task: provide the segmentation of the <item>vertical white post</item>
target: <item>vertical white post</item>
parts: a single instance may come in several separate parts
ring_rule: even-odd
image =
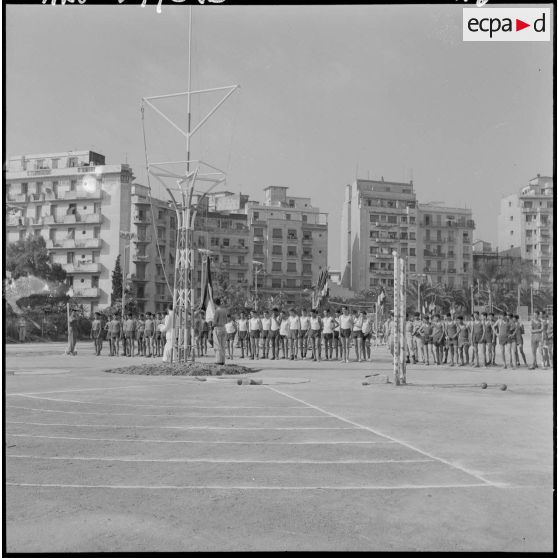
[[[400,285],[399,287],[400,279],[400,272],[399,268],[398,255],[396,251],[393,251],[394,291],[394,333],[393,337],[394,347],[393,363],[394,371],[394,381],[395,385],[400,385],[400,370],[399,366],[400,350]]]
[[[402,385],[406,385],[406,351],[405,334],[406,312],[406,261],[403,257],[399,259],[400,272],[399,276],[400,288],[400,361],[400,381]]]

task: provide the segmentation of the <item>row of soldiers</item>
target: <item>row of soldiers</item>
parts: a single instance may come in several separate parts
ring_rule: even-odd
[[[136,316],[130,311],[123,319],[117,314],[107,317],[96,311],[91,326],[90,338],[94,341],[95,352],[97,356],[101,355],[104,340],[108,340],[110,356],[133,356],[162,357],[165,343],[165,336],[161,330],[164,323],[164,317],[162,313],[144,312]]]
[[[443,317],[438,314],[421,316],[417,311],[412,321],[407,314],[404,336],[407,352],[407,362],[420,362],[428,366],[431,362],[437,365],[448,364],[448,356],[451,365],[481,367],[481,354],[483,367],[498,366],[496,362],[498,346],[505,370],[509,364],[512,369],[520,367],[520,356],[526,368],[528,366],[523,347],[524,327],[518,315],[502,312],[497,316],[491,312],[474,312],[472,318],[466,319],[462,316],[454,317],[451,313]],[[550,367],[553,360],[553,317],[537,311],[533,315],[531,323],[531,344],[533,359],[530,369],[538,368],[537,356],[539,351],[543,368]],[[387,339],[391,353],[394,354],[395,322],[392,315],[384,325],[384,334]]]

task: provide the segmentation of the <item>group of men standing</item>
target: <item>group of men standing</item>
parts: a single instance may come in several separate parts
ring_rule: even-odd
[[[105,338],[109,343],[109,356],[125,356],[130,357],[134,356],[157,357],[162,357],[165,343],[165,337],[161,327],[165,321],[162,313],[154,313],[148,312],[135,315],[129,311],[123,319],[116,313],[107,319],[99,312],[95,312],[91,325],[90,338],[94,341],[95,355],[100,356]],[[122,353],[119,351],[122,346]]]
[[[523,347],[524,326],[517,315],[502,312],[497,316],[491,312],[474,312],[472,318],[455,317],[451,313],[443,317],[438,314],[421,316],[417,311],[412,321],[408,314],[405,329],[405,341],[407,352],[407,362],[439,365],[448,364],[449,356],[449,366],[469,366],[480,367],[482,358],[482,367],[497,366],[496,360],[498,349],[505,369],[509,366],[513,369],[521,367],[520,356],[526,368],[528,366]],[[550,367],[553,360],[553,317],[537,311],[533,315],[531,323],[531,344],[533,359],[530,369],[538,368],[537,353],[540,352],[542,367]],[[395,322],[392,315],[384,326],[390,350],[393,356],[394,348]]]

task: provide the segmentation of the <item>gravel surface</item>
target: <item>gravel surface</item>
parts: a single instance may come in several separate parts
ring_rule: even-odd
[[[165,363],[159,362],[108,369],[104,372],[120,374],[144,375],[204,376],[225,375],[237,375],[257,372],[258,370],[238,365],[231,364],[219,365],[211,363],[199,363],[177,364]]]

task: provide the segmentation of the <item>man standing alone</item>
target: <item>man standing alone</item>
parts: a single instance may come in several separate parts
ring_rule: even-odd
[[[226,309],[222,308],[220,299],[216,298],[214,302],[216,308],[213,323],[214,324],[213,335],[214,347],[217,364],[224,365],[225,363],[226,330],[225,326],[228,320]]]

